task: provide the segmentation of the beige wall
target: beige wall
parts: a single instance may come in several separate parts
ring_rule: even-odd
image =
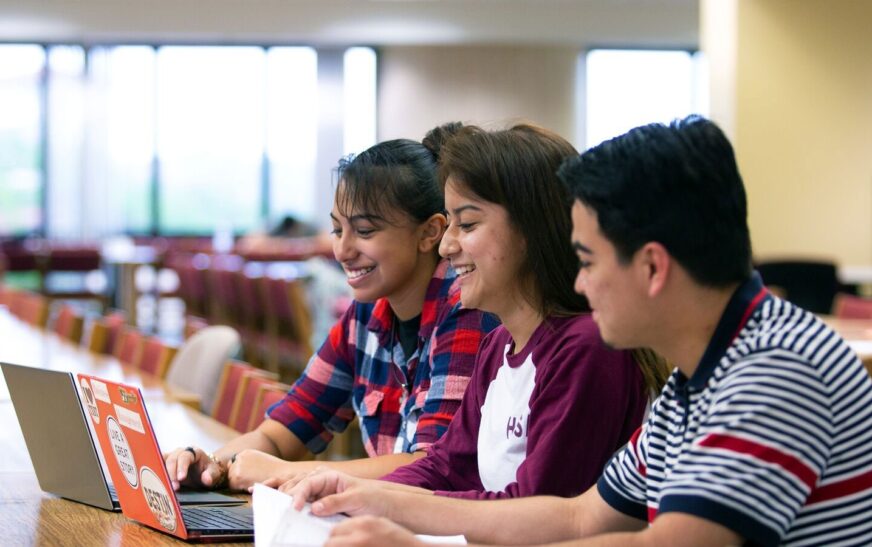
[[[872,264],[872,1],[786,0],[738,1],[738,46],[737,50],[735,146],[748,191],[753,242],[757,256],[796,255],[831,257],[843,265]]]
[[[402,137],[420,139],[431,128],[447,121],[459,120],[497,128],[519,119],[530,120],[553,130],[575,142],[576,123],[575,94],[576,65],[579,51],[577,47],[499,46],[465,46],[413,47],[387,47],[380,50],[378,116],[379,140]]]

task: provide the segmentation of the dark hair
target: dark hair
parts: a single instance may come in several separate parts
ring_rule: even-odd
[[[639,248],[651,240],[661,243],[695,281],[706,286],[720,287],[749,279],[751,272],[751,245],[747,219],[746,194],[731,145],[724,134],[714,123],[699,116],[691,116],[668,125],[652,124],[636,128],[623,135],[607,141],[564,163],[558,174],[568,186],[573,196],[595,212],[601,232],[615,247],[620,261],[627,263]]]
[[[437,179],[437,161],[442,142],[463,125],[455,122],[435,128],[429,132],[422,143],[406,139],[389,140],[375,145],[357,155],[341,159],[337,168],[338,178],[336,197],[337,203],[343,215],[348,216],[355,210],[380,217],[385,221],[394,216],[389,212],[399,210],[418,222],[423,222],[436,213],[444,212],[444,195]]]
[[[521,124],[506,130],[489,132],[474,126],[465,127],[442,147],[439,176],[443,187],[449,176],[461,191],[467,191],[484,200],[505,207],[513,226],[526,241],[526,255],[522,264],[525,298],[544,315],[576,313],[589,310],[586,299],[572,290],[577,261],[570,243],[571,231],[570,200],[568,192],[556,176],[556,171],[563,160],[578,153],[570,143],[555,133],[533,125]]]

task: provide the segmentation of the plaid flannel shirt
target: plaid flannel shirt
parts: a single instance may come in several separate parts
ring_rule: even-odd
[[[482,337],[499,324],[494,316],[475,310],[464,309],[459,302],[460,288],[454,271],[445,259],[438,264],[427,290],[421,316],[417,349],[407,360],[393,330],[394,315],[386,298],[370,303],[354,302],[332,329],[327,339],[309,362],[302,376],[283,399],[267,410],[267,417],[284,424],[314,453],[322,452],[334,434],[344,430],[355,414],[359,417],[364,446],[369,456],[424,450],[442,436],[458,408],[473,371],[474,362]],[[402,381],[404,374],[409,388],[405,389]]]

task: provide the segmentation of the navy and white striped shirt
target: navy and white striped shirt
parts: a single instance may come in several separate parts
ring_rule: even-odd
[[[649,420],[613,460],[598,483],[599,495],[617,511],[652,522],[658,513],[682,512],[710,520],[735,531],[753,545],[872,545],[872,380],[851,348],[816,316],[769,294],[756,274],[735,292],[694,375],[689,379],[676,369],[653,407]]]

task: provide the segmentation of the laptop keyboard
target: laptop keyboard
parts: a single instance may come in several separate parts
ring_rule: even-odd
[[[182,515],[186,528],[190,531],[202,532],[219,530],[223,532],[253,533],[253,514],[249,509],[245,511],[236,511],[218,507],[182,507]]]

